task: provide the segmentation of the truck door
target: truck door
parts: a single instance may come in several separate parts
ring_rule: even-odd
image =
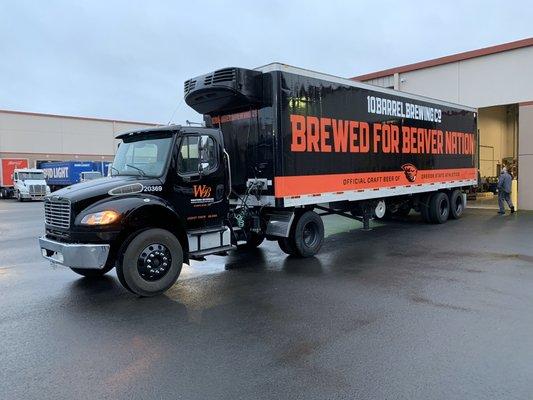
[[[178,148],[175,182],[173,186],[173,194],[177,208],[186,219],[187,229],[195,229],[221,226],[228,211],[226,166],[223,149],[221,134],[203,133],[187,133],[182,136]]]

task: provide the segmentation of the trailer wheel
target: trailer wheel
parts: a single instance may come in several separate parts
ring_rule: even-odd
[[[134,235],[127,245],[123,254],[116,267],[118,277],[123,286],[130,291],[140,296],[154,296],[162,293],[171,287],[179,277],[183,262],[183,251],[179,240],[170,232],[163,229],[155,228],[142,231]]]
[[[403,204],[395,211],[394,215],[396,216],[403,217],[407,217],[409,214],[411,210],[411,206],[408,204]]]
[[[430,219],[432,223],[441,224],[447,221],[450,213],[450,204],[449,199],[446,193],[438,192],[433,194],[430,200],[429,213]]]
[[[425,194],[421,195],[419,202],[419,206],[421,215],[424,222],[429,223],[431,223],[430,214],[429,212],[430,208],[430,204],[432,193],[428,193],[430,194]]]
[[[296,222],[294,230],[292,231],[291,238],[295,248],[296,254],[294,255],[301,257],[310,257],[318,253],[323,242],[324,236],[324,228],[322,219],[318,214],[312,211],[307,211],[300,216]]]
[[[72,271],[80,275],[90,278],[95,278],[100,277],[104,275],[108,272],[114,267],[114,263],[109,263],[109,265],[107,265],[102,269],[96,269],[74,268],[70,268]]]
[[[449,217],[453,219],[457,219],[461,218],[465,208],[464,200],[464,196],[460,190],[455,190],[450,193],[449,197],[450,207],[450,213]]]

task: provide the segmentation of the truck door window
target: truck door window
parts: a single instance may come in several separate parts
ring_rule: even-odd
[[[206,135],[200,136],[194,136],[190,135],[183,138],[178,158],[178,170],[180,174],[198,174],[200,168],[204,174],[214,170],[217,166],[217,150],[215,142],[212,137]]]

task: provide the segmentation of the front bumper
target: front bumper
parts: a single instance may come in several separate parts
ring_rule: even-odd
[[[42,236],[39,240],[40,247],[43,257],[55,264],[63,265],[68,267],[90,269],[103,269],[106,264],[110,249],[110,244],[94,244],[64,243],[52,240]]]

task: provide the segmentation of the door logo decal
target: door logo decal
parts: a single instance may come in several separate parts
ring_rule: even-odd
[[[211,187],[210,187],[206,185],[193,185],[193,193],[195,198],[207,198],[211,196]]]

